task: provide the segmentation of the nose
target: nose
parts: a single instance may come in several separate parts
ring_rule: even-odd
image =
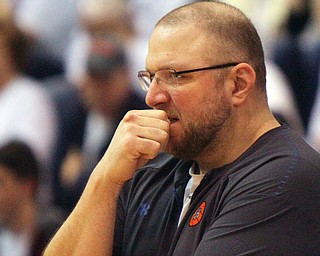
[[[160,104],[168,103],[168,102],[170,98],[169,94],[164,88],[160,88],[160,87],[156,80],[158,79],[153,79],[150,85],[145,99],[146,103],[149,107],[155,108],[156,107]]]

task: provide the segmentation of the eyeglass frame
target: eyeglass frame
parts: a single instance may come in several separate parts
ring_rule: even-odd
[[[140,84],[140,88],[141,86],[142,90],[147,92],[148,91],[153,80],[156,76],[156,72],[164,70],[173,71],[174,76],[177,78],[178,78],[178,76],[183,74],[197,72],[201,71],[210,70],[221,69],[235,66],[241,63],[242,62],[230,62],[228,63],[227,63],[211,66],[201,68],[178,71],[175,71],[177,70],[169,68],[167,69],[162,69],[155,71],[152,75],[152,73],[146,70],[144,70],[138,71],[138,77]],[[149,73],[150,77],[150,83],[147,82],[144,78],[142,74],[143,73]]]

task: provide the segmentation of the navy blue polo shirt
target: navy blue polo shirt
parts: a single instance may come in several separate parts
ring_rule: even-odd
[[[178,228],[177,224],[182,206],[183,192],[190,175],[188,174],[191,163],[177,159],[169,155],[161,154],[138,171],[130,181],[125,184],[119,198],[114,243],[114,255],[137,255],[141,256],[172,255],[176,256],[201,255],[233,255],[320,255],[320,155],[285,125],[270,131],[262,136],[245,152],[233,162],[207,173],[195,191],[188,211]]]

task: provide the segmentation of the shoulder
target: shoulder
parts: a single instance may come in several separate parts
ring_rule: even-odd
[[[236,162],[231,167],[231,171],[226,180],[229,188],[232,194],[241,192],[241,194],[271,197],[288,203],[299,208],[310,209],[309,213],[313,215],[314,209],[320,209],[320,183],[315,181],[320,181],[320,155],[314,150],[298,135],[287,127],[281,127],[270,132],[263,137]]]
[[[301,167],[305,170],[310,168],[319,173],[320,167],[320,154],[315,150],[299,135],[286,126],[285,125],[273,134],[270,135],[275,137],[271,139],[271,143],[273,144],[274,152],[277,152],[278,155],[290,161],[291,161],[291,166]]]
[[[279,161],[276,160],[287,160],[292,162],[303,163],[312,166],[318,166],[320,169],[320,154],[313,149],[302,137],[285,125],[274,129],[268,132],[259,139],[244,155],[246,154],[249,156],[256,156],[258,161],[258,159],[265,160],[270,164],[277,164]]]
[[[238,193],[242,194],[277,197],[296,205],[304,202],[303,198],[308,197],[308,200],[315,202],[320,201],[320,194],[316,191],[320,191],[320,183],[314,180],[320,180],[320,155],[315,151],[298,135],[287,127],[283,126],[270,131],[264,135],[241,156],[234,162],[223,168],[223,183],[226,194],[233,196]]]

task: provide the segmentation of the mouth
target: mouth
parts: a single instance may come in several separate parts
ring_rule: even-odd
[[[170,117],[168,118],[171,124],[173,124],[179,121],[179,119],[177,118]]]

